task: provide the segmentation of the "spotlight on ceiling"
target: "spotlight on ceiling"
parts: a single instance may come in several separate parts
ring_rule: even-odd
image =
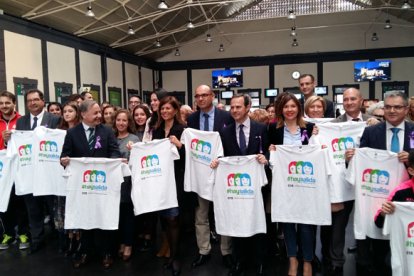
[[[134,35],[135,33],[135,32],[131,26],[129,26],[128,29],[127,34],[130,35]]]
[[[299,46],[297,39],[295,38],[294,40],[293,38],[292,47],[296,47]]]
[[[162,45],[159,39],[157,39],[155,45],[155,47],[160,48]]]
[[[179,50],[178,47],[175,51],[175,55],[174,53],[175,56],[180,56],[181,55]]]
[[[210,34],[207,34],[206,36],[206,40],[204,41],[208,42],[212,42],[213,41]]]
[[[157,7],[159,10],[167,10],[169,8],[167,4],[166,5],[165,0],[161,0]]]
[[[292,36],[296,36],[296,28],[294,25],[291,29],[291,31],[290,35]]]
[[[410,5],[408,0],[405,0],[404,3],[401,8],[404,9],[411,9],[411,5]]]
[[[195,27],[191,20],[187,23],[187,26],[186,24],[187,29],[194,29]]]
[[[223,44],[220,44],[218,52],[219,51],[220,52],[224,52],[224,48]]]
[[[392,27],[391,23],[389,19],[388,18],[385,22],[384,29],[391,29]]]
[[[374,32],[372,35],[371,40],[372,41],[378,41],[379,39],[377,35],[378,34]]]
[[[95,15],[92,9],[91,4],[89,4],[88,8],[87,6],[87,10],[85,14],[85,15],[89,17],[95,17]]]
[[[296,16],[293,10],[291,10],[290,9],[289,14],[287,18],[290,20],[295,20],[296,18]]]

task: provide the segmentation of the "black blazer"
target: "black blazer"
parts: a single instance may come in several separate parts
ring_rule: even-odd
[[[232,123],[234,123],[234,121],[229,112],[222,110],[218,109],[214,106],[214,122],[213,131],[221,131],[223,128]],[[196,111],[189,116],[187,120],[187,125],[188,127],[200,130],[200,111]]]
[[[267,130],[265,125],[254,121],[250,119],[250,129],[248,145],[246,155],[257,154],[261,153],[265,155],[267,154],[268,150]],[[220,134],[221,138],[224,152],[224,156],[237,156],[242,155],[239,145],[237,141],[236,132],[236,124],[232,123],[221,130]]]
[[[82,122],[76,126],[68,130],[65,139],[62,151],[61,157],[90,157],[113,158],[120,158],[121,155],[117,141],[114,134],[112,130],[102,124],[97,125],[95,129],[95,136],[97,141],[100,136],[99,142],[101,147],[97,147],[91,150],[89,148],[84,128]]]
[[[48,128],[55,129],[58,125],[60,121],[60,118],[52,114],[45,111],[42,118],[40,125]],[[30,118],[30,114],[26,114],[18,119],[16,123],[16,130],[31,130]]]
[[[364,131],[360,143],[360,148],[367,147],[378,149],[387,150],[386,141],[386,122],[382,122],[375,125],[367,127]],[[410,140],[410,136],[414,131],[414,124],[409,122],[405,122],[405,128],[404,141],[403,150],[407,152],[411,151]]]
[[[269,125],[268,134],[268,139],[270,144],[277,145],[283,145],[284,143],[284,126],[277,128],[277,123],[273,123]],[[307,122],[305,128],[300,128],[301,136],[301,138],[304,134],[305,129],[306,130],[308,138],[309,139],[305,139],[302,141],[302,145],[307,145],[312,134],[312,133],[314,125],[315,124]]]

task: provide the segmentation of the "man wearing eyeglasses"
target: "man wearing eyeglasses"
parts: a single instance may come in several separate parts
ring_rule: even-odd
[[[405,121],[408,111],[408,100],[406,95],[398,91],[390,91],[384,94],[384,115],[385,121],[366,128],[361,138],[360,147],[367,147],[377,149],[392,151],[397,153],[400,162],[408,162],[408,156],[414,142],[412,137],[414,134],[414,124]],[[386,261],[387,257],[390,253],[389,240],[384,240],[372,239],[368,238],[364,240],[357,240],[357,268],[362,274],[366,275],[374,270],[379,273],[373,275],[391,275],[391,271],[390,267],[386,265]],[[346,159],[349,160],[353,155],[355,151],[351,150],[346,152]],[[368,258],[371,256],[375,256],[373,264]]]
[[[141,98],[137,95],[133,95],[129,97],[128,106],[129,110],[132,115],[133,112],[135,107],[141,104]]]
[[[195,91],[195,102],[199,109],[188,117],[187,123],[188,127],[200,130],[209,131],[221,131],[223,127],[234,122],[230,114],[226,111],[221,110],[213,106],[214,93],[209,85],[199,85]],[[197,244],[199,248],[199,253],[193,262],[191,267],[196,267],[205,264],[210,258],[211,245],[210,240],[210,232],[209,215],[210,203],[209,201],[198,196],[198,205],[195,211],[195,224]],[[229,237],[221,237],[221,252],[223,256],[223,261],[224,265],[230,268],[233,264],[231,254],[231,245]]]

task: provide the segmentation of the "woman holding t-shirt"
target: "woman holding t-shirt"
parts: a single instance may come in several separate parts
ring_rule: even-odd
[[[184,189],[183,185],[185,160],[184,159],[184,148],[180,140],[183,131],[185,126],[180,117],[180,106],[175,97],[170,96],[166,96],[159,101],[158,116],[158,120],[152,133],[152,139],[160,139],[169,138],[171,142],[176,146],[180,154],[180,159],[174,161],[174,168],[177,191],[178,204],[183,209],[183,203]],[[180,211],[178,207],[176,207],[160,211],[159,213],[161,220],[166,226],[167,237],[170,248],[170,258],[165,267],[172,270],[172,275],[179,275],[181,270],[181,266],[177,259],[178,255],[179,225],[179,215]]]
[[[277,145],[307,145],[310,137],[312,135],[314,124],[305,122],[302,115],[301,105],[295,95],[291,93],[283,92],[275,99],[275,114],[277,123],[270,124],[268,132],[270,145],[269,150],[276,150]],[[289,263],[289,270],[288,275],[297,275],[298,269],[297,249],[299,243],[302,251],[302,256],[304,261],[303,270],[303,275],[308,276],[312,275],[312,267],[311,263],[314,256],[314,245],[315,237],[313,225],[294,223],[284,223],[282,224]],[[300,238],[300,242],[296,241]]]

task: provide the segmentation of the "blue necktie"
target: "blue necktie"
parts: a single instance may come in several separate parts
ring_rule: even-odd
[[[38,118],[37,117],[33,117],[33,124],[31,130],[34,130],[37,126],[37,122]]]
[[[94,128],[90,128],[88,129],[90,132],[89,131],[88,144],[90,150],[94,150],[93,149],[95,145],[95,139]]]
[[[209,131],[209,115],[205,113],[203,114],[204,118],[204,131]]]
[[[246,139],[243,129],[244,125],[242,123],[239,128],[239,145],[242,155],[246,155]]]
[[[398,133],[400,130],[399,128],[391,128],[391,130],[393,133],[393,135],[391,141],[391,151],[395,153],[401,152],[400,151],[400,144],[399,140]]]

